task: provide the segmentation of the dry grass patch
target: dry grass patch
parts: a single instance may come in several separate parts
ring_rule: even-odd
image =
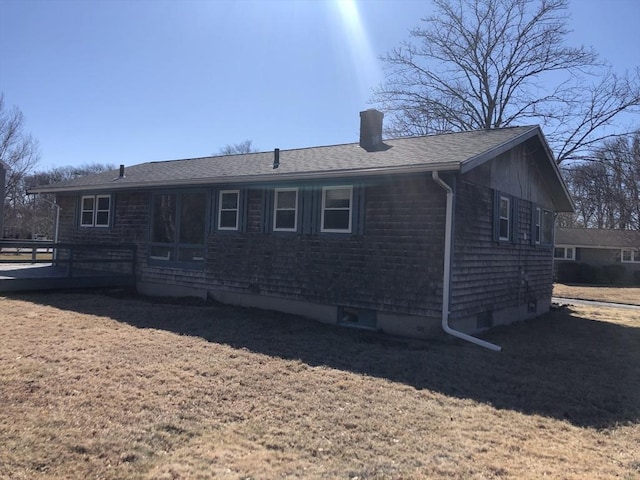
[[[600,301],[605,302],[620,303],[636,305],[640,305],[640,287],[605,287],[601,286],[569,285],[561,284],[555,283],[553,289],[553,296],[575,299]]]
[[[28,294],[0,298],[0,479],[98,478],[103,479],[293,478],[360,479],[415,478],[451,479],[638,478],[640,471],[640,313],[602,308],[561,310],[535,321],[493,331],[486,338],[505,347],[499,354],[450,339],[422,342],[329,327],[295,317],[212,305],[162,304],[136,298],[115,298],[94,294]]]

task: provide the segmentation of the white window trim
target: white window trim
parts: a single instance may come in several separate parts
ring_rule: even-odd
[[[322,187],[322,197],[321,220],[321,232],[326,233],[352,233],[353,205],[353,185],[337,185],[335,186],[326,186]],[[349,221],[348,219],[349,227],[346,229],[326,229],[324,226],[325,215],[326,207],[325,209],[326,193],[329,190],[337,190],[340,189],[349,189],[349,205],[348,209],[349,213]],[[333,208],[329,210],[346,210],[343,208],[337,209]]]
[[[111,195],[86,195],[81,197],[80,208],[80,226],[83,227],[106,228],[110,227],[111,215]],[[91,223],[83,223],[83,219],[84,213],[90,211],[84,209],[84,200],[88,198],[94,199],[93,200],[92,219]],[[108,209],[104,210],[98,210],[99,199],[106,197],[109,201]],[[97,217],[99,212],[107,212],[107,220],[106,224],[97,224]]]
[[[296,232],[298,224],[297,225],[298,209],[298,188],[275,188],[274,191],[274,202],[273,219],[273,231],[288,232]],[[278,192],[289,192],[294,191],[296,195],[295,198],[295,207],[293,208],[294,214],[294,224],[293,228],[276,228],[277,215],[278,211],[290,211],[293,209],[287,208],[278,208]]]
[[[95,205],[94,226],[102,228],[110,226],[111,200],[111,195],[97,195],[95,198]],[[107,220],[106,224],[98,224],[97,222],[98,212],[107,212]],[[99,210],[99,200],[102,198],[107,198],[109,201],[107,210]]]
[[[640,263],[640,250],[636,249],[621,249],[621,263]],[[623,255],[627,252],[629,252],[631,257],[631,260],[625,260]]]
[[[555,246],[554,249],[554,260],[567,261],[574,261],[576,260],[575,255],[575,247],[571,247]],[[561,257],[556,257],[555,254],[555,250],[557,249],[562,249],[563,251],[563,256]],[[571,257],[567,256],[567,255],[568,250],[572,252],[572,256]]]
[[[218,198],[218,219],[217,224],[218,226],[218,230],[235,231],[239,229],[240,200],[240,190],[220,190]],[[236,221],[234,227],[224,226],[226,227],[221,226],[222,215],[221,214],[225,211],[236,211]],[[222,209],[222,199],[224,194],[231,194],[236,193],[236,209]]]
[[[91,195],[87,196],[82,196],[80,204],[80,227],[93,227],[95,216],[95,196]],[[89,199],[89,198],[93,200],[93,206],[91,212],[92,212],[91,223],[83,223],[84,217],[84,213],[89,211],[84,209],[84,203],[85,199]]]
[[[498,237],[500,241],[511,241],[511,200],[508,196],[500,195],[499,199],[498,214],[499,221],[498,230]],[[503,220],[506,220],[507,224],[507,236],[505,237],[501,235],[501,225]],[[507,202],[507,216],[505,217],[502,216],[502,204],[503,200]]]

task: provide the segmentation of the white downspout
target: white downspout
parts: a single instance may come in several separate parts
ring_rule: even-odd
[[[454,194],[452,188],[440,178],[438,171],[432,171],[432,179],[446,191],[445,239],[444,252],[443,290],[442,309],[442,327],[445,332],[456,337],[495,351],[501,351],[502,347],[466,334],[450,327],[448,323],[449,319],[450,289],[450,283],[452,256],[451,252],[453,225],[453,206]]]

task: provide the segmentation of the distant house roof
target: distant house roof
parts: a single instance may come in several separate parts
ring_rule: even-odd
[[[640,232],[636,231],[607,229],[576,228],[557,228],[555,235],[555,244],[569,246],[595,248],[640,248]]]
[[[550,187],[556,203],[561,211],[572,211],[572,205],[568,192],[540,129],[536,126],[525,126],[393,139],[384,141],[384,148],[368,152],[357,143],[287,150],[279,151],[279,166],[274,169],[274,151],[266,152],[144,163],[127,167],[122,178],[117,171],[110,171],[31,189],[29,193],[44,193],[115,190],[234,183],[274,182],[290,180],[305,180],[399,173],[429,172],[433,170],[466,172],[523,142],[536,138],[544,151],[543,170],[550,175]]]

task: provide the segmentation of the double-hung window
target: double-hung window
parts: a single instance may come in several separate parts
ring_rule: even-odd
[[[500,194],[499,201],[499,216],[498,237],[500,241],[509,241],[511,238],[511,198]]]
[[[94,195],[92,196],[83,196],[81,199],[81,203],[80,226],[87,227],[109,227],[110,223],[111,203],[111,195]]]
[[[556,247],[554,250],[554,259],[559,260],[575,260],[575,247]]]
[[[553,242],[553,238],[554,216],[552,211],[536,206],[534,210],[533,221],[534,226],[533,229],[533,237],[535,245],[545,245],[550,246]]]
[[[204,262],[206,222],[207,218],[207,194],[203,192],[185,192],[183,193],[162,193],[153,195],[152,204],[150,259],[156,261],[191,264]]]
[[[239,214],[240,190],[222,190],[219,192],[218,225],[218,230],[239,230]]]
[[[273,227],[273,231],[280,231],[293,232],[297,231],[298,203],[298,188],[281,188],[274,191],[274,204]]]
[[[622,249],[621,254],[621,261],[624,263],[640,263],[640,250],[634,249]]]
[[[350,233],[352,229],[353,201],[353,186],[333,186],[322,188],[321,232]]]

